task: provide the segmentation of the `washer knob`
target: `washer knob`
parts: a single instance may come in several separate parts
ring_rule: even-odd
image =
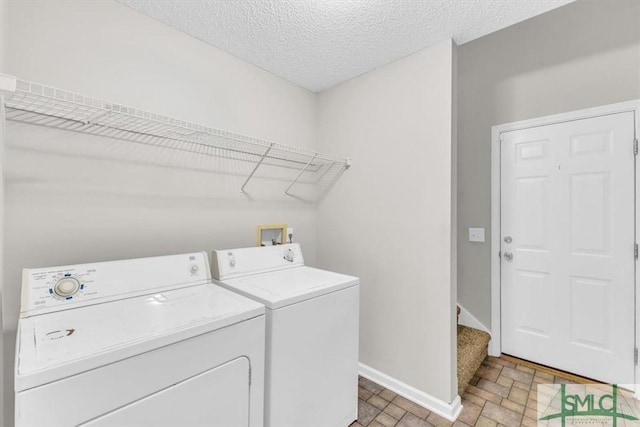
[[[74,294],[79,290],[80,284],[78,280],[74,278],[70,277],[66,277],[57,281],[54,286],[54,290],[55,294],[61,297],[65,298]]]
[[[190,267],[190,272],[192,275],[196,275],[198,273],[199,269],[198,265],[196,264],[192,264]]]
[[[293,262],[295,257],[294,254],[294,252],[290,249],[289,249],[285,252],[284,257],[284,258],[286,261]]]

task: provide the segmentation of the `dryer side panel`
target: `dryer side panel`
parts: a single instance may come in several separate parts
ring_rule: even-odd
[[[299,426],[312,427],[347,426],[357,419],[359,299],[359,285],[347,288],[275,310],[267,310],[267,363],[265,427],[294,427]]]

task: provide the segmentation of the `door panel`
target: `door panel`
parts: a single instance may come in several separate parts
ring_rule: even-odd
[[[550,291],[549,275],[545,273],[541,273],[537,271],[528,271],[518,270],[517,282],[520,288],[521,296],[531,303],[526,306],[516,316],[517,323],[522,332],[536,335],[540,338],[549,339],[549,324],[548,317],[539,315],[538,307],[544,306],[545,302],[544,295]]]
[[[630,384],[634,381],[635,263],[633,254],[635,222],[634,157],[632,146],[634,135],[634,112],[628,112],[508,132],[501,134],[501,254],[502,352],[610,383]],[[513,254],[509,261],[503,257]]]
[[[586,255],[610,255],[612,231],[608,228],[611,224],[611,173],[604,173],[578,174],[570,175],[569,182],[571,196],[569,205],[571,234],[570,235],[570,248],[572,253]]]
[[[546,243],[549,237],[547,234],[548,226],[544,213],[550,209],[549,202],[549,181],[548,177],[532,177],[530,178],[517,178],[515,193],[516,201],[515,212],[517,229],[522,231],[519,237],[521,248],[546,250]]]
[[[611,316],[611,287],[609,281],[596,280],[576,277],[572,277],[570,293],[570,339],[573,344],[589,347],[593,350],[610,351],[611,349],[608,331],[609,327],[608,320]],[[601,313],[595,316],[594,313]]]

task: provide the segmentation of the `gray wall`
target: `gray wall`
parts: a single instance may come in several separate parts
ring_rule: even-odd
[[[614,1],[579,1],[460,46],[458,52],[458,250],[458,302],[486,326],[490,327],[490,132],[493,125],[640,98],[640,0],[618,0]],[[483,227],[487,229],[487,244],[468,243],[468,227]]]

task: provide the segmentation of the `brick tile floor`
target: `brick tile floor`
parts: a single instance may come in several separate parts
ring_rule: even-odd
[[[451,422],[363,377],[359,381],[359,403],[358,420],[349,427],[431,427],[435,426],[478,427],[499,427],[536,426],[536,398],[537,384],[586,382],[579,377],[555,371],[505,356],[498,358],[488,356],[476,373],[470,384],[462,395],[463,410],[456,422]]]

